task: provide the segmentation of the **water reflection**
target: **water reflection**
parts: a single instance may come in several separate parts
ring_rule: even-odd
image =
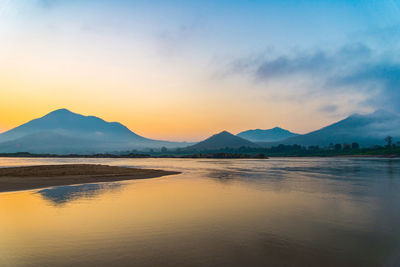
[[[0,194],[0,266],[133,266],[364,266],[400,266],[400,160],[374,159],[303,159],[285,159],[253,160],[151,159],[99,159],[99,163],[114,165],[124,165],[182,171],[180,175],[124,182],[123,186],[115,183],[68,186],[40,190],[35,193],[28,191]],[[58,159],[19,159],[19,164],[59,163]],[[79,159],[86,163],[96,163],[91,159]],[[73,162],[77,159],[62,159],[63,163]]]
[[[72,201],[80,199],[87,199],[94,198],[106,192],[120,190],[123,185],[122,183],[103,183],[101,184],[92,184],[74,185],[60,186],[41,190],[37,191],[44,199],[51,202],[56,205],[61,205],[66,203]]]

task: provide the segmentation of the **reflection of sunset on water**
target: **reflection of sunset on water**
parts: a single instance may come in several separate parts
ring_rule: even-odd
[[[390,165],[384,160],[362,160],[336,159],[333,164],[327,159],[225,160],[133,159],[99,159],[102,164],[171,169],[184,173],[168,177],[112,183],[52,188],[41,190],[14,192],[0,194],[0,211],[4,216],[0,222],[1,246],[0,260],[14,266],[22,266],[26,263],[41,265],[46,264],[56,265],[71,257],[76,267],[88,264],[102,264],[112,261],[118,266],[131,262],[159,265],[163,262],[195,264],[215,262],[233,265],[246,262],[254,263],[266,260],[279,263],[286,259],[279,248],[285,247],[285,255],[295,263],[318,263],[330,261],[334,264],[349,263],[367,263],[373,265],[383,258],[389,258],[396,250],[395,241],[400,239],[400,231],[388,232],[389,226],[399,221],[400,217],[384,216],[389,212],[393,212],[393,204],[399,201],[397,194],[392,194],[399,185],[385,169],[389,166],[393,173],[400,165],[396,159]],[[55,164],[59,159],[10,159],[7,165],[41,163]],[[365,258],[357,258],[359,251],[372,251],[371,242],[387,249],[381,254],[367,253]],[[352,179],[345,179],[339,168],[353,169]],[[235,258],[232,253],[239,245],[242,253]],[[373,177],[377,173],[381,173],[380,184],[375,183]],[[359,167],[360,161],[365,161],[363,167]],[[375,229],[376,222],[383,226]],[[61,159],[64,164],[69,159]],[[92,163],[96,159],[87,159]]]

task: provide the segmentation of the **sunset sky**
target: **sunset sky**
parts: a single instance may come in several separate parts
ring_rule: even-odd
[[[0,0],[0,133],[59,108],[65,108],[80,114],[97,116],[109,121],[121,122],[136,133],[149,138],[193,141],[201,139],[222,130],[238,133],[242,130],[280,126],[295,132],[303,133],[319,128],[356,112],[363,113],[382,108],[398,112],[400,108],[400,1],[385,0],[285,1],[224,1],[190,1],[54,0]]]

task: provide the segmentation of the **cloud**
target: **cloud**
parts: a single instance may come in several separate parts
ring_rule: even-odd
[[[337,111],[337,106],[335,105],[328,105],[321,107],[319,110],[322,112],[328,113],[332,113]]]
[[[342,47],[342,48],[335,52],[331,53],[321,50],[311,53],[298,53],[292,57],[288,56],[279,56],[278,58],[262,62],[260,66],[258,66],[255,73],[257,78],[264,80],[279,78],[291,75],[299,74],[308,75],[322,74],[325,75],[330,73],[328,72],[335,72],[347,67],[364,58],[367,58],[371,56],[371,50],[363,44],[356,44]]]
[[[361,43],[343,46],[336,50],[320,49],[313,52],[297,52],[292,55],[280,55],[273,58],[265,59],[265,55],[260,56],[261,60],[250,59],[246,64],[243,59],[233,63],[231,69],[235,72],[250,74],[255,82],[279,84],[289,84],[301,91],[304,98],[323,96],[331,96],[337,98],[340,94],[347,95],[352,94],[365,96],[360,101],[359,105],[375,109],[382,108],[396,111],[400,111],[400,67],[400,63],[388,57],[388,51],[381,53]],[[340,109],[337,105],[326,103],[319,111],[330,112],[335,112]],[[280,90],[285,90],[284,86],[278,86]],[[358,103],[354,103],[355,108]]]
[[[369,94],[373,92],[378,92],[373,97],[369,98],[366,104],[368,104],[376,108],[382,108],[394,111],[400,111],[400,63],[396,62],[391,62],[387,60],[381,60],[383,61],[367,62],[363,64],[360,64],[355,68],[348,72],[333,76],[328,78],[327,85],[328,88],[350,88],[353,90],[362,90],[365,94]]]
[[[324,52],[318,52],[310,55],[299,55],[294,58],[290,58],[286,56],[281,56],[276,59],[270,61],[266,61],[261,64],[258,68],[256,72],[256,76],[261,79],[266,80],[301,73],[305,74],[310,73],[319,73],[326,70],[330,68],[331,63]]]

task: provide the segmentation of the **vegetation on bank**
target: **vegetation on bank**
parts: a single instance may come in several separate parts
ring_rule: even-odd
[[[400,143],[393,144],[393,138],[389,136],[385,138],[386,146],[376,146],[368,148],[361,148],[359,144],[355,142],[348,144],[331,144],[327,147],[291,145],[285,145],[281,144],[277,146],[267,147],[254,147],[226,148],[211,150],[193,150],[180,148],[171,150],[164,147],[157,151],[150,150],[147,154],[135,150],[131,151],[109,153],[97,154],[70,154],[66,155],[46,154],[34,154],[26,152],[10,153],[0,153],[0,157],[54,157],[77,158],[256,158],[261,159],[271,157],[323,157],[346,156],[372,156],[395,157],[400,157]]]
[[[324,157],[347,156],[372,156],[395,157],[400,157],[400,146],[391,147],[357,148],[331,149],[315,147],[308,147],[308,148],[296,145],[279,145],[279,146],[268,148],[256,148],[224,149],[213,151],[205,151],[199,152],[193,151],[161,153],[163,152],[155,152],[147,154],[130,153],[112,154],[90,154],[86,155],[74,154],[63,155],[49,154],[33,154],[25,152],[15,153],[0,153],[0,157],[23,157],[72,158],[252,158],[261,159],[271,157]]]
[[[232,149],[228,148],[217,150],[196,152],[198,151],[188,151],[171,153],[167,154],[159,152],[157,153],[152,153],[152,157],[161,157],[165,156],[170,157],[197,158],[207,157],[214,158],[256,158],[279,157],[324,157],[347,156],[373,156],[400,157],[400,146],[394,146],[388,147],[378,146],[371,148],[365,148],[342,146],[323,148],[316,146],[312,146],[308,147],[296,145],[280,145],[268,148],[248,148],[244,147],[237,149]]]

